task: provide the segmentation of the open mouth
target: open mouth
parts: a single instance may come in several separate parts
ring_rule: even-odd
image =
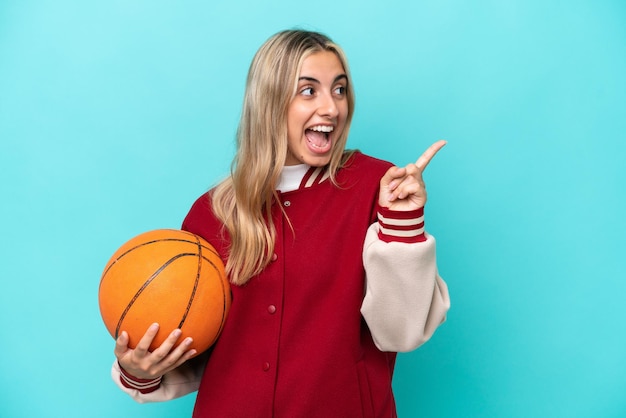
[[[329,151],[332,145],[331,136],[330,134],[333,132],[334,128],[333,126],[322,125],[313,126],[305,130],[305,135],[307,139],[307,143],[312,151],[318,153],[325,153]]]

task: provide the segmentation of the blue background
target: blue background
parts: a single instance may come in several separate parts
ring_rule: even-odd
[[[425,172],[429,191],[426,228],[437,237],[440,270],[450,287],[453,303],[448,319],[429,343],[413,353],[400,355],[394,384],[401,417],[626,417],[626,272],[624,260],[626,154],[626,3],[622,1],[325,1],[138,1],[2,0],[0,7],[0,215],[2,230],[0,313],[0,417],[190,417],[193,396],[163,404],[138,405],[115,387],[109,377],[114,342],[100,320],[97,302],[98,279],[110,254],[127,239],[146,230],[179,226],[193,200],[228,173],[248,65],[256,49],[275,31],[296,26],[324,31],[344,47],[350,60],[357,93],[357,109],[349,146],[402,165],[414,160],[431,142],[444,137],[449,143]]]

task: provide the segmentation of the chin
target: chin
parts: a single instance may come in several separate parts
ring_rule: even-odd
[[[321,167],[325,166],[329,164],[331,159],[329,154],[328,156],[308,156],[303,158],[303,162],[308,165],[315,167]]]
[[[301,150],[297,154],[289,151],[286,159],[285,165],[291,165],[304,164],[315,167],[320,167],[325,166],[329,164],[331,160],[332,150],[326,153],[322,154],[312,152],[307,149],[305,150]]]

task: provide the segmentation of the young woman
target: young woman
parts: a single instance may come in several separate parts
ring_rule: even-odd
[[[233,302],[224,329],[217,343],[206,353],[196,357],[188,339],[173,349],[181,333],[175,329],[159,348],[150,353],[147,349],[158,330],[158,324],[151,326],[134,350],[128,347],[128,335],[123,331],[116,342],[113,379],[138,402],[163,401],[198,391],[193,417],[396,417],[391,381],[397,352],[411,351],[429,339],[445,318],[450,303],[446,285],[438,274],[435,257],[435,239],[424,231],[425,188],[421,172],[445,142],[436,142],[414,163],[402,168],[345,148],[354,106],[353,89],[345,55],[328,37],[314,32],[291,30],[275,34],[257,52],[249,70],[234,162],[230,177],[195,202],[181,227],[206,239],[220,252],[232,283]]]

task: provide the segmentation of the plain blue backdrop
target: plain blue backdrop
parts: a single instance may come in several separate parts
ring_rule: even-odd
[[[624,212],[626,208],[626,2],[614,0],[390,1],[138,1],[2,0],[0,7],[0,216],[2,228],[0,275],[0,417],[190,417],[194,396],[162,404],[138,405],[115,387],[109,376],[114,343],[99,318],[97,295],[100,274],[111,253],[130,237],[150,229],[178,227],[193,200],[228,173],[247,69],[254,52],[268,36],[284,28],[299,27],[324,31],[346,48],[357,92],[357,109],[348,146],[403,165],[417,158],[428,145],[441,137],[450,141],[425,172],[429,191],[427,230],[437,237],[440,272],[449,284],[453,304],[447,320],[430,342],[415,352],[400,355],[394,383],[400,417],[626,417],[626,285]]]

